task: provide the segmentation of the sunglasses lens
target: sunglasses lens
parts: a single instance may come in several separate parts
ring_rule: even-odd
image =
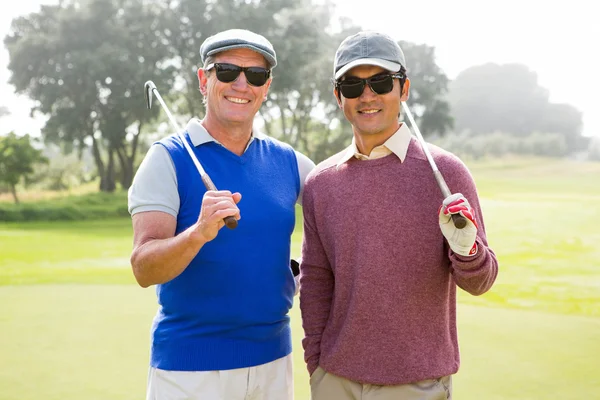
[[[389,75],[380,75],[365,79],[360,79],[352,78],[339,82],[339,88],[342,94],[345,98],[352,99],[360,97],[364,90],[366,82],[376,94],[380,95],[389,93],[393,88],[393,78]]]
[[[365,80],[349,79],[343,81],[339,83],[339,88],[343,96],[347,98],[351,99],[359,97],[362,93],[364,89],[365,85]]]
[[[239,75],[241,71],[241,67],[231,64],[215,64],[217,79],[222,82],[227,83],[235,81]]]
[[[378,94],[386,94],[390,92],[393,88],[393,79],[389,74],[384,76],[376,76],[369,79],[369,83],[374,92]]]
[[[251,67],[243,68],[234,64],[222,63],[216,63],[215,66],[217,79],[222,82],[229,83],[236,80],[243,70],[247,81],[250,85],[259,87],[264,85],[267,81],[270,75],[270,71],[268,69],[260,67]]]
[[[245,74],[247,82],[252,85],[259,87],[264,85],[267,81],[270,75],[270,71],[264,68],[258,67],[250,67],[245,70]]]

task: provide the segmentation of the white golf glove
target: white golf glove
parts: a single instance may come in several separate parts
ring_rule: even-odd
[[[475,220],[474,213],[467,199],[460,193],[456,193],[446,198],[439,210],[439,222],[440,228],[450,247],[454,253],[464,256],[474,256],[477,252],[476,238],[477,232],[477,224]],[[453,214],[459,214],[467,219],[467,224],[463,229],[459,229],[454,226],[451,216]]]

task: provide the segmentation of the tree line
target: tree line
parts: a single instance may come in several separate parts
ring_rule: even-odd
[[[287,142],[317,162],[340,150],[351,141],[351,134],[332,93],[332,66],[335,50],[343,38],[361,29],[351,20],[334,21],[332,3],[309,0],[62,0],[58,5],[42,6],[41,11],[14,19],[4,43],[9,53],[10,82],[18,92],[35,100],[34,112],[49,118],[42,130],[43,142],[60,147],[65,154],[91,152],[102,191],[112,191],[119,186],[128,189],[150,138],[164,118],[159,107],[147,111],[144,104],[143,84],[150,79],[154,81],[174,114],[182,118],[203,117],[204,110],[196,74],[200,64],[199,46],[208,36],[228,28],[246,28],[270,38],[277,52],[279,64],[273,72],[274,78],[268,98],[259,111],[265,133]],[[478,66],[465,71],[451,82],[435,61],[435,47],[400,41],[406,55],[408,75],[412,81],[410,103],[424,136],[435,137],[458,131],[477,136],[500,131],[519,136],[537,132],[558,134],[565,138],[570,152],[581,147],[581,114],[570,105],[549,104],[547,91],[537,85],[537,75],[523,66]]]

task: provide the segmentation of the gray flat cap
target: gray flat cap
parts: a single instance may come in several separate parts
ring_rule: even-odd
[[[239,29],[231,29],[216,34],[207,38],[200,47],[200,52],[202,63],[204,63],[207,57],[228,50],[244,48],[252,50],[262,55],[267,61],[271,69],[277,65],[276,54],[272,44],[263,36],[247,30]]]
[[[334,77],[336,80],[343,76],[346,72],[355,67],[361,65],[374,65],[385,69],[391,72],[398,72],[402,67],[406,68],[404,55],[398,43],[389,36],[381,33],[370,31],[364,31],[348,37],[341,43],[335,55],[334,66]]]

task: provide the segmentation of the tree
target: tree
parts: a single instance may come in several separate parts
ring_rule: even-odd
[[[261,115],[264,119],[267,132],[291,144],[297,149],[304,152],[317,162],[340,150],[351,141],[350,129],[334,97],[332,84],[333,70],[332,60],[337,48],[344,38],[362,29],[347,19],[340,21],[340,31],[331,33],[332,10],[328,4],[318,7],[305,2],[303,7],[281,14],[281,30],[269,33],[275,47],[283,60],[270,91],[269,100],[261,110]],[[435,62],[435,49],[430,46],[399,42],[407,57],[408,73],[412,82],[410,104],[424,134],[443,133],[452,126],[452,119],[449,115],[449,105],[444,99],[448,86],[448,79]]]
[[[460,73],[451,84],[450,98],[457,131],[467,130],[474,134],[481,134],[499,131],[521,135],[528,134],[536,129],[536,120],[542,112],[548,101],[548,92],[537,85],[537,75],[526,67],[518,64],[501,65],[491,63],[480,66],[472,67]]]
[[[131,184],[138,144],[144,124],[157,114],[158,110],[149,111],[145,109],[143,98],[143,83],[149,79],[157,79],[168,84],[172,82],[174,68],[165,62],[168,52],[157,28],[164,13],[162,2],[149,0],[73,0],[61,2],[58,6],[43,6],[40,12],[13,20],[12,31],[4,40],[10,56],[9,68],[12,72],[11,82],[19,91],[38,101],[34,110],[50,116],[42,131],[44,139],[49,142],[60,144],[67,153],[74,149],[81,153],[86,146],[91,144],[102,191],[115,190],[117,177],[125,188]]]
[[[41,151],[33,147],[29,135],[19,137],[13,131],[6,136],[0,136],[0,182],[6,183],[10,188],[15,204],[19,203],[16,191],[16,186],[24,179],[26,180],[30,175],[34,173],[34,165],[38,163],[46,163],[49,161],[43,156]]]
[[[329,4],[318,6],[305,1],[300,8],[281,13],[278,19],[279,24],[270,33],[281,60],[281,64],[271,87],[269,98],[261,112],[267,133],[280,138],[306,154],[314,160],[319,161],[339,150],[351,140],[351,135],[344,135],[343,131],[331,130],[332,122],[343,118],[333,94],[332,75],[332,60],[337,47],[344,37],[360,29],[350,21],[345,21],[338,33],[330,33],[333,10]]]
[[[582,113],[574,107],[568,104],[564,104],[548,103],[540,118],[539,125],[539,129],[543,132],[548,132],[560,134],[564,139],[568,151],[572,152],[585,149],[589,141],[581,135],[583,126],[582,117]]]
[[[580,147],[583,142],[581,135],[582,121],[581,113],[570,105],[549,103],[549,91],[538,85],[536,73],[519,64],[509,64],[501,65],[491,63],[469,68],[459,74],[451,84],[449,97],[457,131],[467,131],[473,134],[489,134],[498,130],[518,136],[526,136],[536,132],[558,133],[563,136],[570,152]]]
[[[274,80],[269,91],[269,97],[260,111],[266,133],[279,138],[310,155],[315,146],[309,142],[310,132],[316,127],[326,130],[337,109],[332,93],[331,78],[331,60],[337,46],[343,37],[329,33],[333,13],[331,3],[315,4],[310,0],[270,0],[252,1],[228,0],[212,1],[182,0],[170,4],[171,16],[163,32],[170,32],[167,39],[171,45],[174,62],[181,66],[179,101],[175,99],[174,109],[189,116],[200,116],[204,113],[201,95],[198,90],[197,69],[202,67],[199,52],[200,45],[207,37],[225,29],[234,28],[248,29],[263,35],[271,41],[277,53],[278,65],[273,71]],[[346,23],[345,32],[358,27]]]
[[[199,47],[208,36],[229,28],[245,28],[264,35],[272,42],[277,52],[279,65],[273,71],[274,79],[267,100],[260,111],[266,133],[287,142],[317,161],[339,150],[351,140],[348,127],[332,93],[332,61],[335,50],[343,38],[361,29],[349,20],[342,20],[337,31],[332,30],[333,6],[329,1],[315,3],[311,0],[169,0],[63,0],[56,6],[43,6],[40,12],[14,20],[5,41],[10,57],[11,83],[22,93],[37,101],[33,110],[50,116],[42,131],[45,142],[60,144],[66,153],[77,151],[80,155],[87,146],[91,146],[102,190],[113,191],[119,179],[122,187],[128,188],[132,180],[143,129],[152,129],[152,121],[160,112],[159,106],[148,112],[144,107],[142,88],[146,79],[154,79],[175,116],[202,117],[204,112],[201,95],[198,89],[197,70],[201,65]],[[409,75],[413,80],[411,103],[424,133],[442,132],[452,124],[444,98],[448,80],[436,64],[433,47],[405,43],[405,48],[409,62]]]
[[[588,156],[589,160],[596,161],[600,161],[600,136],[595,136],[591,138],[590,137],[590,142],[588,148]]]
[[[411,82],[411,87],[408,103],[423,135],[434,134],[444,135],[448,129],[453,128],[453,120],[450,114],[450,107],[445,98],[448,91],[449,79],[435,61],[435,48],[424,44],[416,44],[401,41],[399,43],[405,54],[407,66],[407,75]]]

